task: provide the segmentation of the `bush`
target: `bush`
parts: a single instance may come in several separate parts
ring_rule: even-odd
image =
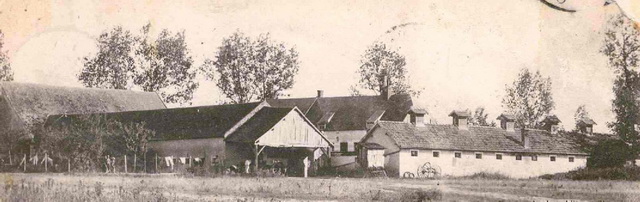
[[[540,176],[539,179],[558,180],[619,180],[640,181],[640,167],[634,166],[624,167],[602,168],[583,168],[565,173],[560,173]]]
[[[625,162],[629,159],[633,159],[632,157],[631,150],[628,145],[624,142],[620,140],[605,140],[597,143],[594,147],[590,157],[587,162],[587,167],[592,168],[613,168],[615,167],[620,168],[624,166]]]

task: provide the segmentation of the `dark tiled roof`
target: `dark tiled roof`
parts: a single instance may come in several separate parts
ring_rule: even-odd
[[[468,117],[471,115],[466,111],[459,111],[455,110],[457,111],[453,111],[448,115],[451,116],[464,117]]]
[[[274,107],[287,108],[291,108],[296,107],[302,111],[304,113],[305,113],[309,110],[316,100],[316,98],[292,98],[290,99],[273,99],[267,100],[267,102],[270,106]]]
[[[210,106],[183,108],[141,111],[137,111],[102,114],[109,120],[113,120],[125,123],[140,123],[144,122],[147,128],[156,132],[155,140],[190,139],[201,138],[224,137],[225,132],[232,128],[238,122],[255,108],[261,105],[261,103],[249,103],[245,104],[241,104]],[[92,116],[90,115],[56,115],[50,116],[47,120],[47,126],[62,126],[66,124],[70,124],[84,116]]]
[[[583,118],[579,120],[578,123],[578,124],[593,125],[597,125],[592,119],[588,118]]]
[[[335,114],[335,112],[326,112],[320,119],[317,123],[317,125],[326,124],[328,124],[331,120],[332,118]]]
[[[241,126],[234,132],[228,136],[227,141],[238,142],[247,142],[252,143],[269,130],[284,118],[287,114],[293,110],[293,108],[278,108],[264,107],[253,116],[244,124]]]
[[[548,115],[550,116],[546,116],[544,120],[541,122],[546,123],[556,124],[561,122],[557,116],[555,115]]]
[[[416,114],[427,114],[427,111],[425,109],[412,107],[409,112]]]
[[[360,143],[355,143],[357,144],[368,149],[385,149],[384,147],[376,143],[362,142]]]
[[[376,111],[368,118],[366,122],[369,123],[373,123],[379,120],[380,120],[380,118],[384,115],[385,111],[386,110],[378,110]]]
[[[387,131],[387,134],[402,148],[440,149],[445,150],[482,151],[511,152],[542,153],[569,154],[585,154],[578,149],[578,145],[561,135],[552,135],[545,131],[537,130],[527,130],[530,141],[530,148],[524,148],[521,141],[521,132],[518,128],[515,132],[509,132],[495,127],[469,126],[468,130],[459,130],[456,126],[448,125],[438,125],[428,124],[423,127],[416,127],[410,123],[402,122],[393,122],[381,121],[378,126]]]
[[[499,120],[514,121],[515,121],[515,116],[511,114],[504,113],[502,114],[498,117],[495,119]]]
[[[410,96],[406,94],[397,94],[391,96],[388,101],[380,96],[357,96],[335,97],[306,98],[294,99],[289,99],[269,100],[266,102],[275,107],[291,107],[296,106],[304,112],[303,108],[309,109],[305,114],[313,124],[319,123],[322,118],[326,113],[331,112],[335,113],[325,130],[330,131],[357,130],[366,130],[366,121],[377,111],[384,110],[385,112],[380,120],[397,121],[402,121],[413,104]],[[313,105],[309,106],[310,102]]]

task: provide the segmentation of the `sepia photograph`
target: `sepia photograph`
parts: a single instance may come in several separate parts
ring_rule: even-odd
[[[136,0],[0,0],[0,202],[35,201],[369,201],[411,202],[434,201],[640,201],[640,0],[341,0],[316,1],[252,0]]]

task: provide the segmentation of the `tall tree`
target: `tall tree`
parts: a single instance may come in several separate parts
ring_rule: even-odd
[[[516,116],[516,125],[520,127],[539,127],[539,121],[553,109],[555,104],[552,97],[551,86],[551,80],[549,77],[543,78],[539,71],[532,73],[527,69],[523,68],[516,79],[511,86],[506,86],[506,94],[502,101],[503,108]]]
[[[114,89],[139,89],[150,92],[158,92],[164,102],[184,104],[190,101],[198,84],[195,80],[196,71],[192,66],[193,62],[186,44],[184,32],[173,34],[165,29],[154,40],[149,37],[150,23],[143,27],[140,35],[136,36],[118,26],[111,30],[102,33],[98,39],[98,51],[95,55],[84,57],[84,67],[78,79],[87,87]]]
[[[209,79],[216,81],[217,86],[221,89],[222,93],[234,103],[245,103],[254,100],[261,100],[278,98],[284,90],[289,89],[294,85],[294,78],[299,69],[298,52],[293,48],[288,49],[283,43],[273,41],[268,34],[261,34],[258,38],[253,39],[238,31],[223,39],[222,45],[218,48],[218,52],[214,60],[207,59],[201,69]]]
[[[420,91],[412,89],[407,82],[407,74],[405,57],[401,55],[395,50],[388,48],[386,44],[381,42],[374,42],[365,52],[361,60],[361,65],[357,72],[360,76],[359,84],[362,88],[373,91],[380,94],[385,90],[385,86],[384,78],[388,80],[389,89],[395,93],[409,93],[416,96],[420,95]]]
[[[6,52],[3,52],[4,40],[4,34],[0,29],[0,81],[13,81],[13,72],[10,65],[9,59]]]
[[[640,82],[637,69],[640,58],[640,32],[633,22],[623,15],[618,15],[609,20],[601,53],[608,57],[609,66],[614,69],[616,76],[613,89],[615,96],[612,105],[616,118],[614,122],[608,123],[608,125],[625,143],[629,144],[633,154],[638,154],[640,151],[640,143],[638,133],[635,129],[640,111],[637,101],[640,88]]]
[[[133,72],[135,68],[134,59],[131,53],[134,47],[135,39],[130,32],[123,29],[119,26],[111,30],[101,34],[97,40],[98,46],[98,52],[92,56],[83,57],[84,66],[78,78],[82,82],[84,86],[94,88],[121,89],[128,89],[131,87],[130,82],[133,76]]]
[[[195,81],[196,71],[192,66],[193,61],[185,42],[185,38],[184,31],[172,35],[168,30],[163,29],[155,41],[149,38],[149,33],[151,25],[148,24],[142,28],[142,35],[139,39],[139,44],[135,52],[137,63],[137,67],[134,73],[134,84],[140,86],[144,91],[153,92],[158,92],[165,102],[172,103],[186,103],[193,99],[193,93],[199,84]]]

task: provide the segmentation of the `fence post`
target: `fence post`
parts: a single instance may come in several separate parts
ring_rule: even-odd
[[[12,155],[10,149],[9,152],[9,160],[10,160],[9,164],[12,165],[13,165],[12,162]]]
[[[146,174],[147,170],[147,163],[146,150],[143,157],[144,159],[144,171]]]
[[[189,167],[192,167],[192,157],[193,156],[189,155]]]
[[[155,172],[158,173],[159,173],[158,170],[158,157],[156,153],[155,156]]]
[[[68,173],[70,173],[70,158],[68,158]]]
[[[128,173],[127,162],[127,155],[125,155],[124,158],[124,167],[125,173]]]
[[[24,154],[24,161],[23,172],[26,172],[26,166],[28,162],[27,163],[28,159],[26,159],[26,154]]]
[[[48,155],[46,152],[45,155],[44,159],[45,165],[45,172],[48,172]]]
[[[133,170],[134,174],[136,172],[137,164],[137,154],[134,154],[134,162],[133,167],[134,165]]]

